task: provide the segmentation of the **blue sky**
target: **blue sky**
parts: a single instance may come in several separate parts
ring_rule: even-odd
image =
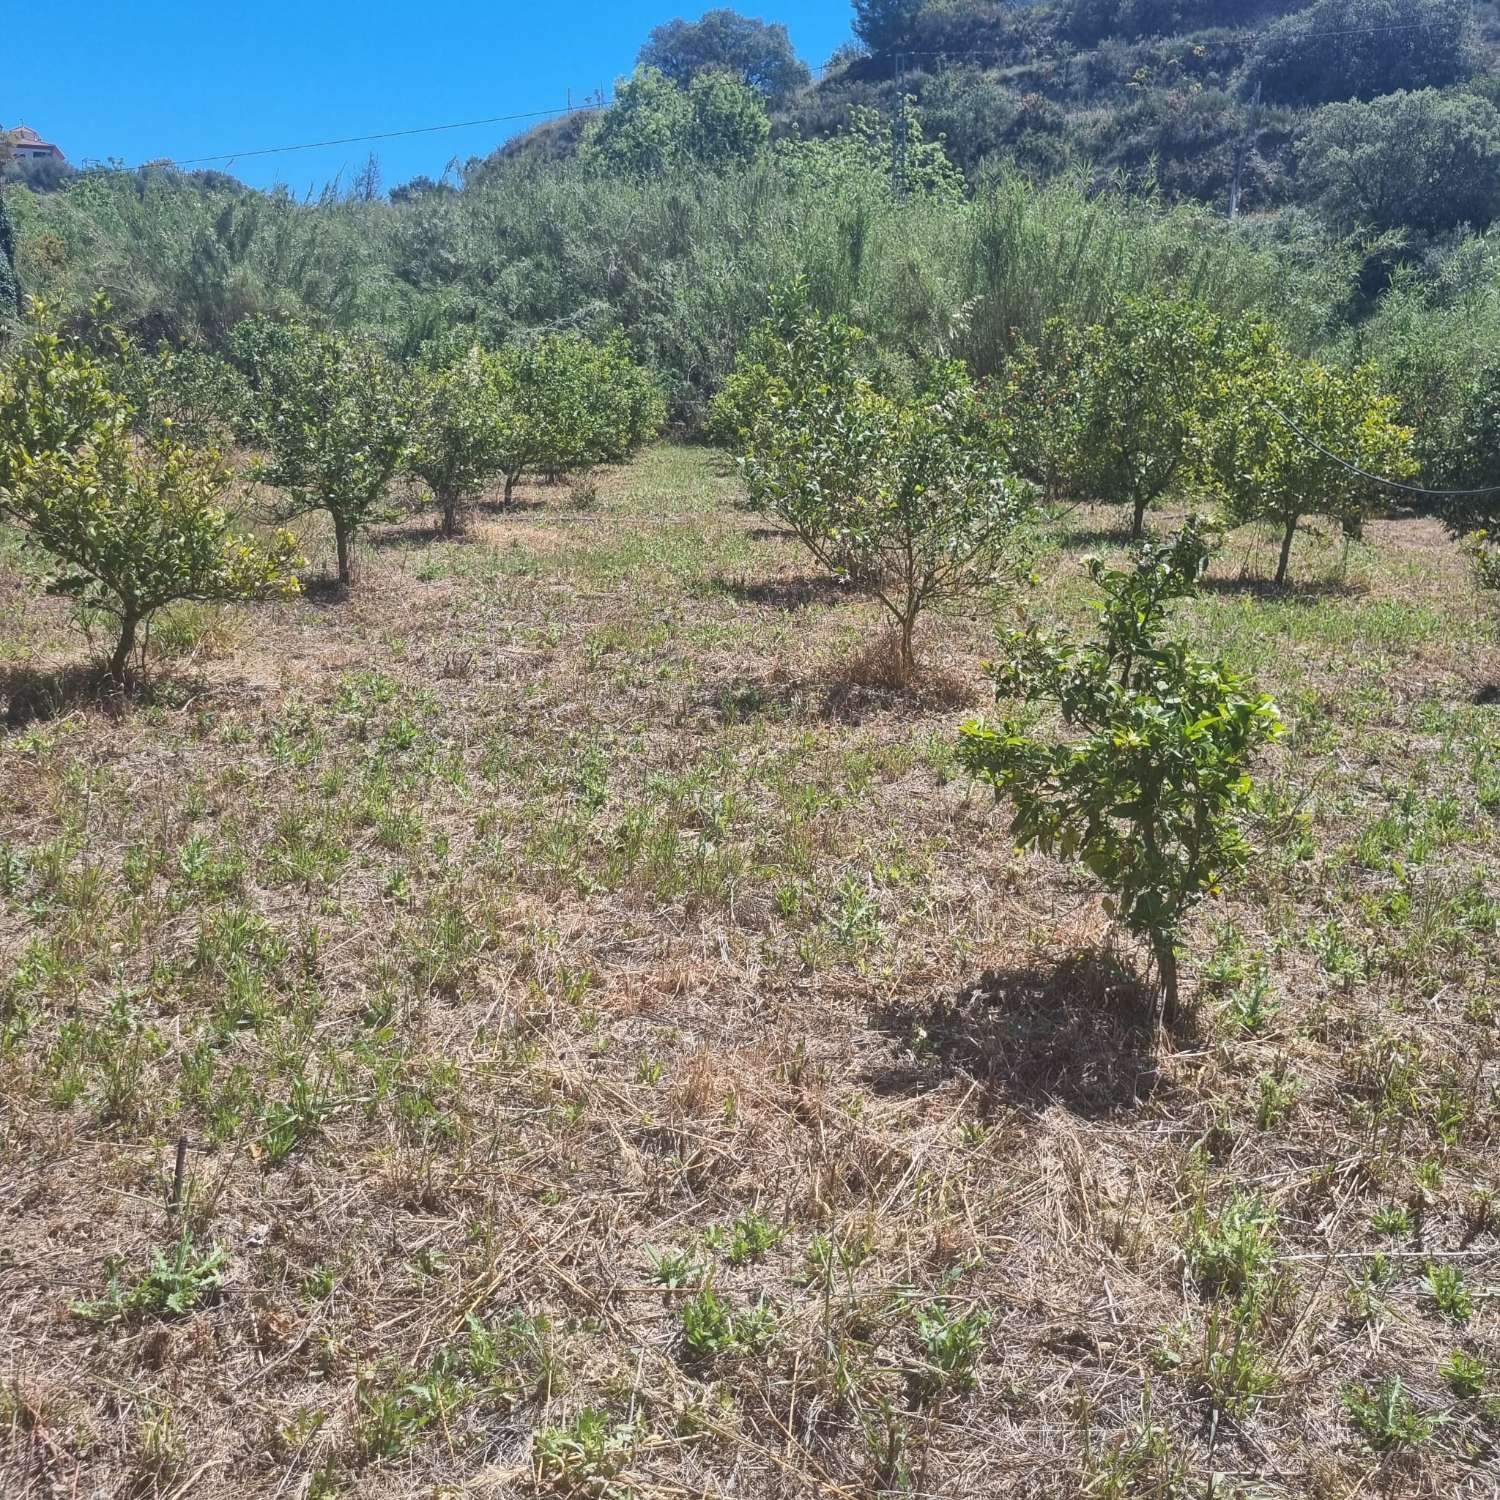
[[[427,0],[397,5],[383,0],[257,0],[238,6],[179,0],[124,4],[117,0],[48,0],[35,45],[11,28],[0,105],[0,125],[25,122],[59,145],[71,160],[119,158],[129,165],[164,157],[189,158],[562,107],[628,72],[650,27],[679,14],[696,19],[704,6],[678,7],[669,0],[574,0],[566,5]],[[524,121],[210,164],[260,187],[283,181],[299,193],[359,168],[373,149],[388,187],[420,173],[437,176],[451,157],[483,154],[528,123]],[[773,0],[734,7],[788,26],[799,54],[815,68],[850,34],[849,0]]]

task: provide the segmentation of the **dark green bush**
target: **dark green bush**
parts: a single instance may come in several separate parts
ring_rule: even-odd
[[[1470,8],[1467,0],[1316,0],[1315,4],[1273,24],[1263,33],[1247,66],[1247,80],[1260,80],[1268,99],[1306,105],[1371,98],[1403,89],[1441,88],[1461,80],[1473,70],[1464,39]]]
[[[749,18],[725,7],[704,12],[696,23],[677,18],[653,29],[638,55],[638,66],[654,68],[684,88],[703,72],[730,73],[763,95],[769,104],[780,105],[811,81],[808,67],[796,56],[785,25]]]
[[[1297,146],[1299,196],[1317,207],[1331,224],[1344,231],[1408,228],[1424,234],[1438,233],[1462,224],[1484,229],[1500,212],[1500,110],[1486,100],[1468,94],[1446,95],[1430,88],[1416,92],[1400,92],[1370,101],[1328,105],[1313,116]]]

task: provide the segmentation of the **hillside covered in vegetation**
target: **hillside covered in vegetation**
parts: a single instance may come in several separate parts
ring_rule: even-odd
[[[1148,284],[1261,308],[1304,346],[1382,359],[1412,405],[1450,421],[1455,381],[1495,348],[1497,270],[1488,226],[1500,208],[1500,118],[1493,7],[1450,0],[1288,0],[1190,5],[1176,0],[1067,0],[1054,4],[858,0],[852,42],[814,76],[778,28],[723,12],[657,28],[610,109],[549,124],[446,176],[378,192],[378,170],[311,203],[247,189],[220,173],[89,171],[8,190],[21,284],[79,311],[104,287],[120,322],[146,339],[217,347],[234,324],[255,312],[377,332],[399,354],[456,328],[493,340],[534,329],[624,330],[639,354],[666,372],[677,417],[695,424],[774,283],[805,270],[818,298],[914,354],[947,349],[986,374],[1052,313],[1097,312]]]

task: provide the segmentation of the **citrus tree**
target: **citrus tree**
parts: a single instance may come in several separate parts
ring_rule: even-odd
[[[494,356],[500,411],[496,442],[507,505],[512,501],[516,484],[529,472],[561,476],[628,453],[658,429],[666,411],[653,376],[632,362],[620,337],[600,344],[572,335],[545,335],[531,342],[505,347]]]
[[[1323,515],[1336,521],[1351,535],[1384,492],[1380,480],[1407,481],[1417,473],[1412,430],[1397,423],[1398,398],[1383,393],[1375,365],[1366,365],[1347,371],[1296,359],[1273,347],[1236,362],[1220,388],[1221,400],[1205,445],[1208,474],[1235,522],[1266,522],[1281,528],[1281,547],[1274,581],[1284,584],[1297,528],[1306,515]]]
[[[815,391],[828,400],[850,399],[869,368],[864,332],[837,315],[813,317],[808,284],[804,278],[771,290],[769,315],[753,329],[736,358],[733,369],[709,407],[708,430],[711,439],[741,453],[748,447],[758,423],[789,415]]]
[[[247,600],[295,594],[299,586],[293,570],[300,563],[292,537],[281,533],[268,545],[231,531],[222,502],[230,477],[216,452],[191,448],[166,433],[143,439],[132,431],[135,412],[111,386],[109,369],[83,345],[59,332],[46,308],[38,308],[31,329],[0,381],[0,515],[21,527],[53,562],[48,590],[116,621],[118,636],[107,669],[114,680],[124,679],[142,632],[158,609],[176,602]]]
[[[505,470],[508,412],[495,359],[475,344],[450,364],[419,376],[415,401],[414,444],[409,467],[428,484],[441,510],[443,536],[453,537],[460,530],[463,506]]]
[[[149,352],[129,339],[118,341],[115,354],[119,368],[114,383],[134,408],[136,430],[148,435],[170,434],[179,440],[198,446],[224,447],[233,443],[244,423],[249,393],[242,376],[234,366],[203,349],[176,349],[164,344]]]
[[[1147,509],[1166,495],[1191,482],[1197,466],[1197,438],[1206,416],[1205,399],[1213,388],[1212,374],[1224,334],[1220,320],[1197,303],[1160,297],[1127,299],[1111,323],[1087,330],[1072,365],[1076,378],[1078,411],[1071,484],[1075,496],[1131,507],[1131,537],[1141,538]]]
[[[802,288],[779,295],[770,325],[758,335],[757,359],[743,370],[744,385],[725,402],[738,402],[752,389],[760,400],[757,410],[743,409],[742,467],[753,502],[787,521],[820,564],[866,590],[883,605],[897,627],[903,675],[914,671],[914,632],[920,614],[931,604],[987,591],[1018,576],[1032,491],[1011,473],[980,394],[959,362],[935,364],[911,393],[886,393],[853,369],[862,334],[840,319],[824,319],[808,308]]]
[[[593,385],[589,404],[593,426],[588,438],[589,462],[614,462],[622,460],[657,435],[666,419],[666,407],[661,382],[655,370],[634,360],[624,335],[617,331],[602,342],[592,346],[592,367],[587,377]]]
[[[1021,474],[1040,488],[1044,501],[1050,505],[1072,497],[1080,472],[1080,452],[1084,414],[1084,361],[1089,342],[1083,330],[1060,318],[1047,322],[1038,345],[1022,345],[1013,356],[997,391],[1003,403],[995,415],[1007,425],[1013,463]]]
[[[412,430],[410,391],[406,378],[372,341],[303,327],[256,320],[239,325],[231,339],[233,352],[253,391],[245,421],[246,438],[265,451],[260,477],[286,491],[285,517],[327,510],[334,528],[339,583],[349,586],[354,580],[353,542],[363,529],[386,515],[384,500],[391,480],[410,455]]]
[[[1169,544],[1142,543],[1132,567],[1114,570],[1092,559],[1089,573],[1103,593],[1098,641],[1081,643],[1036,629],[1012,636],[1005,659],[991,668],[999,700],[1053,708],[1074,736],[1046,737],[1021,717],[963,726],[959,749],[962,764],[1012,803],[1011,834],[1019,846],[1078,860],[1106,887],[1108,913],[1151,946],[1160,983],[1159,1020],[1172,1023],[1179,1000],[1177,949],[1186,913],[1242,864],[1248,850],[1238,820],[1252,790],[1248,767],[1256,750],[1281,730],[1276,706],[1218,659],[1200,656],[1166,633],[1169,604],[1196,591],[1210,555],[1204,531],[1194,520]]]

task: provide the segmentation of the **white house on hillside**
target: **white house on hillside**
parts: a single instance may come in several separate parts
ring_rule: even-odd
[[[64,163],[66,157],[59,147],[45,140],[34,130],[24,124],[7,131],[0,129],[0,137],[8,138],[15,158],[19,160],[53,160]]]

